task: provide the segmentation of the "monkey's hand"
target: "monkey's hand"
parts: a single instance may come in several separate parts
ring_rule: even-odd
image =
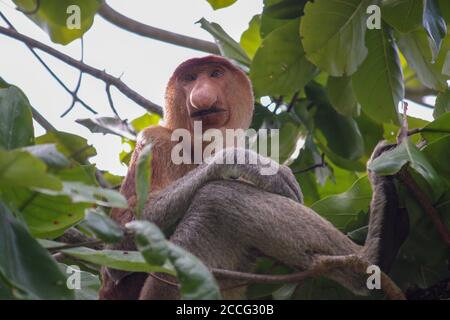
[[[259,188],[266,191],[284,196],[303,204],[303,196],[301,190],[293,173],[287,166],[281,165],[267,157],[262,156],[251,150],[239,148],[228,148],[220,151],[207,161],[209,176],[216,179],[240,179],[253,184]]]

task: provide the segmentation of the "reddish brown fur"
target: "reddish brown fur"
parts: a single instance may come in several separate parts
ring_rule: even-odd
[[[247,129],[250,124],[253,112],[253,95],[250,81],[244,73],[226,59],[216,56],[209,56],[201,58],[194,58],[186,61],[179,65],[168,82],[165,99],[165,125],[150,127],[141,133],[131,159],[127,175],[121,187],[121,192],[128,200],[130,208],[134,208],[136,203],[135,186],[135,171],[136,161],[143,146],[152,141],[153,146],[152,151],[152,177],[151,188],[152,192],[162,189],[196,167],[193,165],[185,164],[177,165],[172,162],[170,157],[172,148],[177,142],[172,142],[170,138],[173,131],[178,128],[184,128],[192,132],[194,119],[189,115],[195,108],[189,103],[195,98],[200,102],[211,94],[217,95],[211,101],[216,100],[220,107],[227,110],[224,114],[207,116],[201,119],[204,124],[204,129],[211,127],[219,129]],[[145,279],[142,273],[133,273],[122,280],[116,285],[103,270],[103,284],[100,294],[100,299],[136,299]],[[209,70],[215,66],[223,67],[226,71],[220,79],[210,79],[204,75],[193,83],[186,83],[179,79],[185,72]],[[123,225],[135,218],[132,209],[114,209],[112,213],[113,219]],[[194,89],[202,97],[189,97]],[[116,247],[123,249],[123,245]]]

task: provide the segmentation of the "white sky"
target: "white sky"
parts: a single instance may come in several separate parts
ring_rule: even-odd
[[[141,37],[122,30],[96,16],[93,27],[84,35],[85,62],[95,67],[117,76],[123,73],[122,80],[132,88],[155,103],[163,105],[164,88],[172,72],[179,63],[191,57],[206,55],[204,53]],[[118,155],[122,148],[119,137],[93,133],[73,120],[93,116],[79,104],[64,118],[59,117],[71,104],[71,97],[49,74],[22,43],[4,36],[0,35],[0,76],[8,82],[19,86],[25,93],[34,107],[59,130],[74,133],[85,137],[97,150],[98,155],[91,160],[100,168],[123,176],[126,172],[126,167],[120,164]],[[235,40],[239,40],[241,34],[247,27],[252,16],[262,11],[262,0],[240,0],[230,7],[214,12],[206,0],[162,0],[158,1],[138,0],[131,1],[109,0],[108,4],[118,11],[134,19],[153,26],[201,39],[212,41],[212,37],[195,22],[202,17],[220,24]],[[4,13],[19,31],[76,58],[80,56],[80,42],[76,41],[67,46],[54,45],[49,39],[48,35],[22,14],[14,9],[15,5],[9,0],[0,0],[0,11]],[[85,74],[79,95],[102,116],[113,116],[108,104],[103,82]],[[113,88],[112,90],[116,108],[121,118],[132,119],[144,114],[144,110]],[[40,55],[71,89],[75,86],[78,76],[78,71],[47,55]],[[431,110],[426,110],[419,115],[427,119],[431,119]],[[36,137],[45,131],[35,122]],[[413,116],[417,111],[415,107],[411,105],[410,112]]]

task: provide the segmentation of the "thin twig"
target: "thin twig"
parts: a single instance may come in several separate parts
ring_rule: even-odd
[[[218,47],[215,43],[194,38],[171,32],[144,24],[121,14],[112,8],[104,0],[98,12],[100,16],[109,22],[119,27],[128,31],[142,36],[172,44],[196,50],[214,54],[220,54],[220,51]]]
[[[327,164],[325,161],[325,153],[322,153],[321,158],[321,162],[313,165],[305,169],[297,170],[292,173],[297,174],[298,174],[307,172],[313,170],[317,168],[322,168],[327,166]]]
[[[299,91],[296,91],[293,96],[288,106],[287,111],[288,112],[290,112],[295,104],[297,100],[299,93]]]
[[[38,54],[33,47],[32,47],[25,43],[27,47],[35,57],[41,64],[50,74],[63,88],[65,91],[71,95],[72,99],[79,103],[85,108],[89,111],[94,114],[98,113],[84,101],[75,93],[65,85],[65,84],[53,71],[48,65]],[[0,16],[10,28],[17,31],[16,29],[3,13],[0,12]]]
[[[105,88],[109,104],[111,109],[116,116],[116,117],[120,119],[120,117],[114,105],[114,104],[111,93],[110,88],[111,87],[110,84],[106,84],[106,88]]]
[[[109,84],[114,86],[126,96],[148,111],[161,115],[163,114],[162,107],[148,100],[129,87],[118,78],[111,75],[103,71],[81,62],[57,50],[23,34],[17,32],[17,31],[0,26],[0,33],[27,44],[32,47],[39,49],[47,53],[73,67],[83,71],[84,72]]]

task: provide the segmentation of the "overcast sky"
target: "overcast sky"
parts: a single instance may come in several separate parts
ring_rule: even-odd
[[[85,62],[116,76],[123,74],[122,79],[125,83],[155,103],[163,105],[163,101],[165,85],[175,67],[181,62],[192,57],[205,55],[205,53],[179,47],[135,35],[117,28],[96,15],[93,27],[84,35]],[[85,137],[96,147],[98,155],[92,160],[101,168],[124,176],[127,168],[119,163],[118,155],[122,148],[119,138],[111,135],[93,134],[73,120],[93,116],[79,104],[64,118],[59,117],[71,103],[71,98],[49,74],[22,43],[0,35],[0,76],[8,82],[19,86],[26,94],[33,106],[42,114],[59,130],[74,133]],[[118,11],[134,19],[153,26],[198,38],[212,41],[212,37],[195,22],[202,17],[220,24],[235,40],[239,40],[241,34],[246,28],[253,15],[262,12],[262,0],[239,0],[233,6],[214,12],[206,0],[161,0],[157,1],[139,0],[128,1],[109,0],[108,4]],[[80,44],[78,40],[67,46],[61,46],[51,43],[46,33],[22,14],[15,10],[15,5],[9,0],[0,0],[0,11],[5,14],[19,31],[76,58],[80,56]],[[112,116],[104,89],[104,83],[86,75],[80,90],[80,96],[98,111],[100,116]],[[133,119],[143,114],[144,110],[114,89],[112,89],[115,105],[122,118]],[[78,71],[44,54],[40,54],[71,89],[75,86],[78,76]],[[39,125],[35,124],[36,135],[44,134],[44,130]],[[430,119],[431,111],[418,112],[422,117]],[[417,111],[412,106],[411,113]]]

